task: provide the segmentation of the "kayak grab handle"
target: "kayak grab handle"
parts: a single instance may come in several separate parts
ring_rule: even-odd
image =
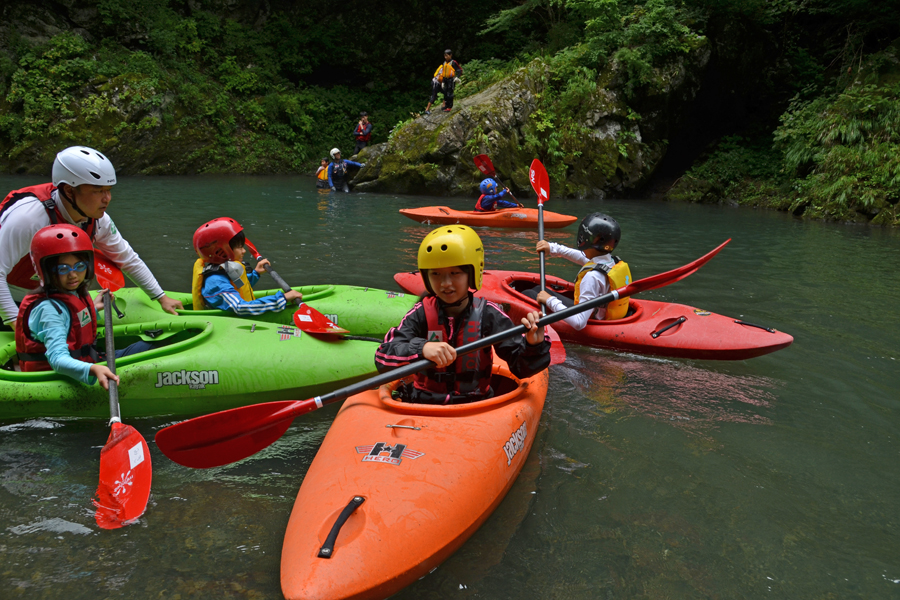
[[[342,527],[350,516],[361,504],[365,502],[365,498],[361,496],[354,496],[348,504],[342,511],[333,525],[327,537],[325,542],[318,552],[318,557],[323,558],[332,558],[334,551],[334,545],[337,537]]]
[[[447,215],[451,214],[448,211],[443,208],[439,208],[440,211],[445,214]]]
[[[651,333],[651,337],[654,339],[658,338],[661,334],[678,325],[679,325],[687,320],[687,317],[681,316],[676,320],[665,327]]]
[[[733,320],[736,324],[749,326],[757,328],[762,329],[771,333],[776,333],[775,329],[752,323],[747,322],[740,320]]]

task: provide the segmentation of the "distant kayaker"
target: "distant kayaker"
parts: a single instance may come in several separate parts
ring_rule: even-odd
[[[333,148],[330,153],[332,160],[327,169],[327,173],[328,183],[331,191],[340,190],[344,192],[349,192],[349,188],[347,182],[348,176],[348,166],[354,166],[358,168],[364,168],[366,163],[360,163],[349,160],[342,159],[340,150],[337,148]]]
[[[432,105],[437,99],[438,93],[442,93],[444,98],[442,109],[445,112],[451,112],[453,105],[454,93],[455,87],[463,73],[463,69],[457,61],[453,59],[453,55],[450,49],[444,51],[444,63],[438,67],[433,76],[432,83],[432,92],[431,97],[424,112],[425,115],[431,115],[430,109]]]
[[[480,238],[471,228],[461,225],[445,225],[433,231],[424,238],[418,251],[418,265],[428,294],[409,311],[397,326],[390,330],[376,353],[375,362],[378,372],[386,372],[423,358],[433,361],[437,367],[416,374],[413,383],[398,388],[402,401],[429,404],[460,404],[489,398],[495,395],[491,385],[492,347],[458,358],[456,347],[513,327],[511,319],[495,304],[473,295],[481,286],[484,267],[484,250]],[[543,327],[535,326],[541,314],[534,310],[520,321],[530,330],[523,336],[515,336],[493,345],[499,357],[506,361],[514,375],[521,378],[529,377],[548,367],[550,362],[550,342],[544,336]]]
[[[58,153],[52,167],[52,182],[11,191],[0,204],[0,313],[4,324],[11,324],[19,313],[14,298],[21,299],[25,294],[37,287],[34,269],[28,256],[30,243],[35,232],[48,225],[58,223],[69,223],[77,226],[86,232],[96,248],[104,253],[127,274],[151,298],[158,301],[165,312],[175,314],[182,304],[166,295],[147,266],[122,236],[106,211],[111,199],[111,187],[116,184],[116,173],[109,159],[95,149],[75,145]]]
[[[90,386],[98,381],[106,390],[110,379],[119,383],[119,379],[107,366],[95,363],[106,359],[93,348],[97,335],[97,322],[95,304],[88,293],[88,288],[94,276],[94,252],[90,238],[84,230],[69,224],[54,224],[39,230],[33,237],[30,247],[30,259],[34,265],[40,286],[24,298],[19,309],[15,326],[16,349],[19,367],[24,372],[52,370]],[[145,351],[155,347],[151,343],[140,341],[116,352],[117,358]],[[102,300],[96,303],[102,309]]]
[[[367,146],[371,138],[371,133],[374,126],[369,122],[367,112],[364,111],[359,114],[359,121],[352,134],[356,142],[354,151],[354,155],[359,153],[360,150]]]
[[[546,251],[551,256],[562,257],[582,266],[577,275],[575,282],[574,300],[555,292],[541,291],[539,287],[523,292],[544,305],[549,312],[557,312],[573,305],[590,300],[626,285],[632,281],[629,266],[611,253],[621,240],[621,229],[616,220],[604,213],[596,212],[586,217],[580,225],[577,236],[577,250],[561,244],[552,243],[542,240],[537,243],[536,252]],[[591,318],[601,320],[612,320],[626,317],[629,305],[629,297],[624,297],[592,311],[581,312],[564,320],[576,330],[582,330]]]
[[[498,184],[493,178],[487,178],[480,183],[480,190],[482,194],[479,198],[474,209],[477,212],[490,212],[504,208],[514,208],[524,206],[520,203],[502,199],[513,196],[508,188],[498,189]]]
[[[316,187],[320,189],[328,189],[330,186],[328,180],[328,159],[323,158],[320,163],[320,167],[317,169],[316,174],[317,181],[316,182]]]
[[[193,235],[194,248],[200,258],[194,263],[192,283],[193,306],[195,310],[210,308],[233,312],[238,315],[255,315],[285,309],[290,301],[302,299],[302,294],[295,290],[285,292],[279,291],[274,294],[256,299],[252,288],[269,262],[266,258],[260,259],[255,268],[248,274],[242,261],[246,252],[244,228],[236,221],[226,217],[221,217],[204,224]]]

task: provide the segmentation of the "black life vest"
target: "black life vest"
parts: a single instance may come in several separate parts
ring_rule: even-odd
[[[341,179],[345,178],[347,171],[347,166],[344,160],[334,161],[332,164],[332,179]]]
[[[67,223],[61,212],[52,199],[52,193],[57,188],[51,183],[45,183],[11,191],[0,204],[0,216],[22,199],[36,197],[44,207],[52,224]],[[17,263],[7,276],[7,283],[25,289],[36,289],[39,285],[30,257],[27,253]],[[95,220],[90,218],[85,222],[78,226],[86,232],[93,242],[96,233]]]
[[[488,347],[459,357],[447,368],[436,368],[417,373],[414,380],[415,387],[437,394],[448,394],[445,403],[451,402],[451,395],[487,395],[490,390],[492,367],[492,347]],[[463,326],[457,328],[455,339],[451,339],[452,332],[444,325],[439,322],[437,297],[429,296],[422,300],[428,327],[427,341],[443,341],[456,347],[476,341],[482,337],[482,320],[486,301],[482,298],[475,298],[467,320]]]
[[[33,338],[27,323],[33,308],[48,298],[64,305],[69,312],[71,323],[66,340],[71,357],[83,362],[94,363],[100,358],[93,346],[97,335],[97,319],[92,299],[86,292],[82,295],[63,293],[52,293],[48,295],[40,293],[26,295],[20,307],[15,330],[16,349],[22,371],[48,371],[52,369],[46,357],[46,346]],[[55,308],[60,311],[59,306],[55,304]]]

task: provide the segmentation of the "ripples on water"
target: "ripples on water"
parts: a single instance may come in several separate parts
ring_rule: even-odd
[[[731,237],[734,241],[701,271],[681,283],[644,294],[649,299],[679,302],[782,329],[795,336],[795,345],[776,354],[733,363],[656,359],[569,346],[567,363],[551,368],[551,386],[537,441],[516,484],[491,519],[446,563],[396,598],[900,598],[900,465],[897,442],[900,435],[900,310],[900,237],[895,231],[800,221],[783,214],[639,201],[566,201],[553,198],[547,209],[581,216],[596,209],[612,213],[624,227],[620,251],[638,278],[682,265]],[[0,425],[0,598],[280,598],[279,567],[282,537],[296,492],[337,409],[329,407],[298,419],[278,444],[239,464],[203,471],[181,468],[158,453],[151,436],[171,418],[130,420],[150,442],[154,473],[150,507],[137,525],[111,532],[97,530],[90,501],[97,484],[99,452],[110,431],[104,422],[48,418]],[[398,216],[398,208],[439,203],[467,209],[471,200],[314,193],[311,178],[125,178],[117,187],[110,214],[168,289],[187,291],[193,231],[205,220],[224,215],[235,217],[285,280],[300,283],[348,283],[393,289],[392,274],[415,269],[417,246],[429,229]],[[537,270],[534,231],[481,230],[488,268]],[[557,259],[548,260],[548,273],[571,279],[576,267]],[[575,228],[546,231],[546,239],[571,245]],[[7,189],[39,182],[0,176]]]

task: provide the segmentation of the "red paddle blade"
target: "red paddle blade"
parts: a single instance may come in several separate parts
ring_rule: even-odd
[[[250,240],[245,238],[245,246],[250,250],[254,260],[258,260],[262,257],[258,250],[255,246]]]
[[[547,172],[540,160],[534,159],[531,165],[529,174],[531,185],[538,197],[538,204],[541,205],[549,199],[549,180]]]
[[[140,433],[131,426],[114,422],[107,443],[101,451],[100,468],[100,479],[94,504],[97,508],[95,515],[96,522],[102,529],[116,529],[134,522],[145,512],[150,492],[152,476],[152,469],[148,445]]]
[[[564,364],[566,357],[566,350],[557,332],[549,325],[545,327],[545,337],[551,341],[550,354],[551,360],[550,365]]]
[[[495,175],[496,172],[492,163],[489,157],[485,154],[481,154],[474,157],[473,160],[477,168],[485,175],[490,177]]]
[[[312,334],[328,334],[341,335],[350,333],[349,331],[337,326],[321,313],[306,304],[302,304],[298,310],[293,314],[293,320],[296,326],[303,331]]]
[[[279,401],[246,406],[198,417],[169,426],[156,433],[155,442],[164,455],[177,463],[190,468],[208,468],[225,465],[247,458],[272,444],[284,434],[295,417],[315,409],[316,405],[314,400],[301,401]]]
[[[710,260],[724,248],[731,241],[731,237],[705,255],[681,267],[635,281],[619,290],[620,297],[623,297],[669,285],[687,277],[695,272]]]
[[[102,287],[114,292],[120,289],[124,286],[124,275],[117,265],[101,252],[95,249],[94,251],[95,271],[98,283]]]

